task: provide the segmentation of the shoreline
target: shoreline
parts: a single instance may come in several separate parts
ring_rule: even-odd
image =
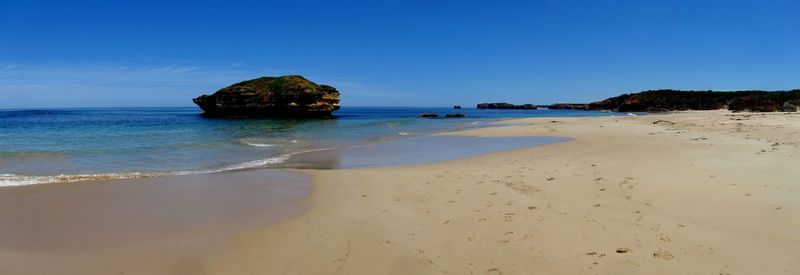
[[[86,274],[105,274],[111,272],[127,272],[156,273],[166,271],[180,273],[202,273],[206,263],[219,256],[240,234],[301,216],[314,204],[305,199],[316,189],[311,178],[316,169],[349,169],[371,165],[390,166],[455,159],[465,156],[478,156],[491,151],[512,149],[562,141],[557,138],[481,138],[418,136],[393,141],[321,152],[298,153],[300,168],[265,168],[143,178],[94,180],[60,183],[0,187],[0,260],[0,271],[16,274],[37,274],[58,271]],[[422,154],[403,154],[426,147]],[[487,147],[481,149],[461,150],[471,146]],[[49,262],[48,266],[34,265],[35,262]],[[321,164],[330,166],[315,168]]]
[[[395,167],[311,171],[316,190],[308,199],[315,207],[290,221],[256,230],[242,236],[226,254],[208,266],[210,273],[221,274],[279,273],[284,274],[332,273],[353,274],[461,274],[474,273],[621,274],[751,273],[792,274],[800,257],[800,242],[796,233],[800,226],[800,204],[794,199],[800,192],[793,182],[800,174],[794,167],[800,141],[794,134],[800,132],[800,116],[790,115],[692,111],[634,117],[540,118],[505,121],[509,126],[470,130],[453,134],[473,136],[570,136],[571,141],[436,163]]]
[[[298,155],[307,155],[322,151],[341,151],[402,140],[410,138],[430,136],[442,133],[489,127],[495,127],[495,124],[507,119],[487,118],[485,121],[476,121],[443,127],[433,130],[429,129],[410,135],[406,133],[399,136],[383,137],[378,140],[368,140],[363,143],[337,146],[326,146],[314,148],[307,148],[296,151],[291,151],[268,157],[241,161],[227,164],[223,163],[213,167],[201,167],[185,170],[159,171],[127,171],[105,172],[82,172],[42,175],[33,175],[9,173],[0,173],[0,188],[47,184],[86,183],[94,182],[138,179],[143,180],[166,177],[209,174],[266,169],[293,169],[299,166],[286,162]],[[245,143],[250,146],[257,147],[271,147],[275,145],[268,146]],[[312,168],[314,167],[298,167],[301,168]]]
[[[353,166],[347,169],[259,169],[197,175],[40,185],[0,188],[4,206],[0,212],[6,222],[34,219],[24,224],[4,224],[3,271],[30,274],[58,270],[84,273],[133,272],[164,272],[202,274],[324,274],[337,273],[428,274],[453,273],[525,274],[530,272],[579,274],[638,273],[670,274],[691,273],[787,273],[800,267],[792,259],[800,258],[800,242],[794,232],[800,229],[800,204],[793,200],[800,192],[792,183],[800,174],[791,168],[800,151],[800,115],[695,111],[643,116],[549,117],[503,120],[493,126],[431,135],[457,137],[532,137],[571,137],[565,141],[538,146],[522,145],[430,163],[398,163],[377,167]],[[275,176],[274,172],[299,175],[299,189],[291,189],[289,198],[276,204],[260,197],[276,193],[251,192]],[[139,238],[125,242],[109,232],[120,232],[141,224],[154,224],[130,231]],[[94,240],[74,234],[89,234],[83,226],[101,226],[112,225]],[[456,144],[434,146],[445,151],[461,148]],[[228,191],[230,195],[208,201],[208,196]],[[168,229],[163,224],[183,226],[184,230]],[[219,181],[242,185],[233,190]],[[273,179],[271,188],[286,188]],[[185,183],[174,183],[175,177],[186,177]],[[476,144],[460,143],[461,147],[475,148]],[[217,227],[192,233],[185,230]],[[45,266],[30,264],[45,261],[52,264]],[[40,189],[59,192],[24,192]],[[196,190],[188,199],[183,192]],[[241,201],[242,196],[261,199]],[[64,249],[52,249],[61,241]],[[179,209],[158,214],[171,207]]]

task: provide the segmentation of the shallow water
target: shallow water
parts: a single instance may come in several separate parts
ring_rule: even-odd
[[[130,178],[215,172],[250,168],[281,166],[292,154],[329,148],[344,148],[483,125],[501,119],[526,117],[611,115],[613,113],[560,110],[489,110],[437,108],[345,108],[335,113],[336,119],[321,120],[305,119],[218,119],[202,117],[198,108],[180,108],[51,109],[47,110],[0,110],[0,185],[20,185],[40,183],[120,178]],[[442,114],[459,112],[465,114],[468,118],[454,119],[417,119],[416,114],[432,112]]]
[[[386,166],[428,163],[479,156],[484,154],[570,140],[565,137],[480,137],[458,136],[419,136],[389,142],[299,154],[290,157],[284,165],[297,168],[333,169]]]

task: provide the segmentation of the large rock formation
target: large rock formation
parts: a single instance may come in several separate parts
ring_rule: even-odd
[[[477,109],[537,109],[537,106],[532,104],[528,104],[518,105],[507,103],[480,103],[478,104],[477,105]]]
[[[204,111],[204,115],[218,117],[301,117],[322,118],[331,117],[332,112],[339,109],[339,92],[333,87],[325,85],[318,85],[300,76],[292,75],[277,77],[264,77],[240,82],[219,90],[211,95],[203,95],[192,100]]]
[[[796,111],[800,103],[800,90],[770,92],[766,91],[690,91],[665,90],[656,90],[630,94],[625,94],[589,104],[588,110],[610,110],[624,112],[651,112],[685,110],[704,110],[727,109],[733,111],[750,111],[763,112],[786,111]]]
[[[582,103],[554,103],[554,104],[546,106],[548,109],[567,110],[586,110],[588,106],[588,104]]]

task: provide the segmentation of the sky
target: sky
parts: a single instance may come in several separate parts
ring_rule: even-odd
[[[329,84],[341,90],[342,106],[471,106],[480,102],[500,102],[546,104],[558,102],[590,102],[625,93],[651,89],[739,90],[744,89],[782,90],[800,88],[800,1],[714,1],[710,0],[670,1],[468,1],[78,1],[0,0],[0,108],[142,107],[161,106],[193,106],[191,98],[212,92],[239,81],[264,76],[300,74],[319,84]]]

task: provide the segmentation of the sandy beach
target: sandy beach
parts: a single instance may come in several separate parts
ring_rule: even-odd
[[[567,136],[571,141],[431,164],[378,168],[334,170],[303,170],[313,175],[315,186],[309,201],[313,208],[296,218],[242,235],[227,253],[203,268],[212,274],[796,274],[800,267],[800,191],[797,186],[800,137],[800,115],[777,113],[731,113],[724,110],[626,117],[556,118],[508,120],[503,127],[486,128],[447,134],[475,136]]]
[[[143,179],[112,180],[88,182],[45,184],[0,188],[0,274],[201,274],[206,262],[217,257],[239,233],[287,220],[299,214],[308,207],[304,200],[311,188],[308,176],[300,174],[265,169],[230,173],[204,174]]]
[[[796,274],[800,267],[800,210],[797,161],[800,153],[800,115],[793,113],[732,113],[725,111],[691,111],[657,115],[569,118],[537,118],[503,121],[495,126],[438,134],[442,136],[491,137],[568,137],[549,144],[528,147],[541,141],[517,140],[518,144],[492,147],[500,152],[423,164],[405,164],[374,168],[258,170],[202,175],[83,183],[33,185],[0,189],[0,243],[0,271],[5,274],[432,274]],[[373,148],[345,159],[335,153],[305,160],[338,167],[372,162],[383,149]],[[431,158],[431,152],[449,152],[444,138],[428,145],[424,138],[393,145],[388,152],[403,152],[402,146],[420,146],[411,150],[430,152],[403,156]]]

